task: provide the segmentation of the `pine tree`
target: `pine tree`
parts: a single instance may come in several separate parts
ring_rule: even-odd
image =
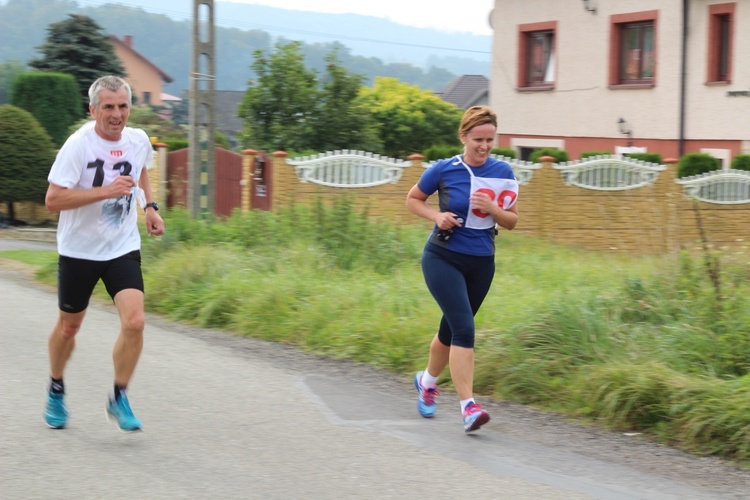
[[[125,70],[115,53],[114,48],[100,26],[91,18],[84,15],[74,14],[69,14],[68,19],[55,23],[51,23],[48,28],[48,36],[44,44],[36,48],[43,54],[41,58],[30,61],[29,65],[34,68],[45,71],[51,71],[71,74],[75,79],[82,98],[84,112],[88,113],[88,88],[99,76],[110,75],[125,76]]]

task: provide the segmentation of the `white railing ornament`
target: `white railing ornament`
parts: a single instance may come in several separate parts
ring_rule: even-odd
[[[560,170],[565,184],[593,190],[612,191],[627,190],[650,186],[656,181],[660,172],[665,170],[666,166],[625,157],[621,158],[611,155],[601,155],[554,165],[555,169]]]
[[[684,190],[687,195],[700,201],[718,204],[735,204],[750,203],[750,172],[741,170],[718,170],[693,176],[677,179],[676,183],[682,185]]]
[[[343,188],[354,188],[371,187],[398,182],[402,175],[404,167],[410,167],[412,162],[387,157],[363,151],[338,150],[332,152],[320,153],[314,157],[307,156],[287,161],[287,163],[294,166],[297,174],[302,182],[309,182],[325,186]]]

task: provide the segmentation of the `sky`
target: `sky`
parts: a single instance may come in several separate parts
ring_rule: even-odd
[[[441,31],[458,32],[467,32],[482,35],[492,35],[489,23],[489,15],[494,6],[495,0],[380,0],[373,1],[365,0],[225,0],[237,3],[256,4],[288,9],[329,13],[351,13],[384,18],[397,23],[420,28],[433,28]]]

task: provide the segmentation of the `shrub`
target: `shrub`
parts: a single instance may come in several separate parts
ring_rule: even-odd
[[[720,169],[721,167],[719,160],[707,153],[690,153],[683,156],[680,160],[678,166],[678,176],[679,178],[697,175]]]
[[[733,159],[731,164],[731,168],[737,170],[741,170],[750,171],[750,154],[737,154]]]
[[[491,150],[491,154],[492,154],[509,158],[515,159],[516,157],[516,152],[514,149],[506,148],[494,148]]]
[[[463,152],[463,147],[454,145],[437,145],[429,148],[425,150],[424,155],[426,157],[426,161],[433,161],[441,159],[450,158],[454,156]]]
[[[660,164],[662,163],[662,158],[660,154],[656,153],[628,153],[624,155],[624,156],[638,160],[651,163]]]
[[[189,141],[185,139],[166,139],[159,142],[167,143],[167,148],[168,152],[176,151],[177,150],[184,149],[189,147]]]
[[[39,203],[43,202],[48,186],[47,176],[55,157],[54,147],[48,133],[29,112],[11,105],[1,105],[0,110],[0,166],[0,200],[8,202],[8,216],[12,221],[15,217],[12,202],[30,201]]]
[[[597,156],[605,156],[612,155],[612,152],[608,151],[600,151],[602,152],[595,151],[591,151],[589,152],[585,152],[581,153],[580,158],[582,160],[586,158]]]
[[[11,89],[10,104],[30,112],[46,130],[58,147],[62,145],[68,136],[68,127],[81,118],[80,99],[75,79],[69,74],[46,72],[29,72],[20,75],[14,80]]]
[[[545,156],[551,156],[555,158],[558,163],[564,162],[568,162],[568,155],[566,151],[553,148],[543,148],[535,151],[530,155],[529,161],[534,162],[538,162],[540,157]]]

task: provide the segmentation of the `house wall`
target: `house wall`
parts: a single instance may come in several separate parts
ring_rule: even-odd
[[[137,96],[137,105],[145,104],[144,92],[151,92],[151,97],[150,104],[155,105],[162,105],[163,103],[161,98],[162,86],[161,76],[156,72],[147,64],[127,50],[121,50],[121,53],[116,51],[125,68],[127,73],[126,80],[131,87],[135,96]]]
[[[504,147],[523,145],[525,138],[560,140],[572,160],[587,151],[615,151],[615,146],[645,146],[664,157],[677,157],[679,152],[680,124],[682,0],[632,0],[617,2],[592,0],[596,13],[585,11],[582,2],[561,2],[557,0],[496,0],[491,20],[494,31],[490,104],[499,114],[498,145]],[[684,141],[685,152],[697,152],[705,148],[728,150],[730,157],[742,152],[750,153],[750,97],[728,97],[727,91],[750,90],[750,2],[736,1],[732,84],[706,85],[708,41],[708,5],[727,2],[694,0],[690,4],[686,119]],[[610,83],[610,42],[613,19],[639,12],[653,12],[656,18],[656,82],[651,88],[611,88]],[[522,90],[517,87],[519,67],[519,25],[555,22],[556,74],[554,88],[550,90]],[[620,133],[617,121],[624,118],[632,132],[631,139]]]
[[[733,1],[692,1],[691,5],[690,32],[694,35],[689,38],[688,49],[690,53],[687,91],[688,107],[687,114],[688,122],[687,133],[690,138],[750,140],[750,96],[740,97],[731,97],[727,92],[736,91],[750,91],[750,3],[746,0]],[[734,4],[735,23],[733,37],[732,71],[731,84],[707,84],[707,74],[709,19],[708,12],[711,5]],[[744,151],[750,153],[750,147]]]
[[[125,79],[131,87],[134,95],[137,99],[137,105],[141,105],[145,103],[144,96],[144,92],[151,92],[150,104],[159,106],[164,104],[161,98],[162,89],[163,87],[162,76],[149,64],[130,50],[127,49],[120,44],[114,43],[115,52],[125,68],[127,75]]]

